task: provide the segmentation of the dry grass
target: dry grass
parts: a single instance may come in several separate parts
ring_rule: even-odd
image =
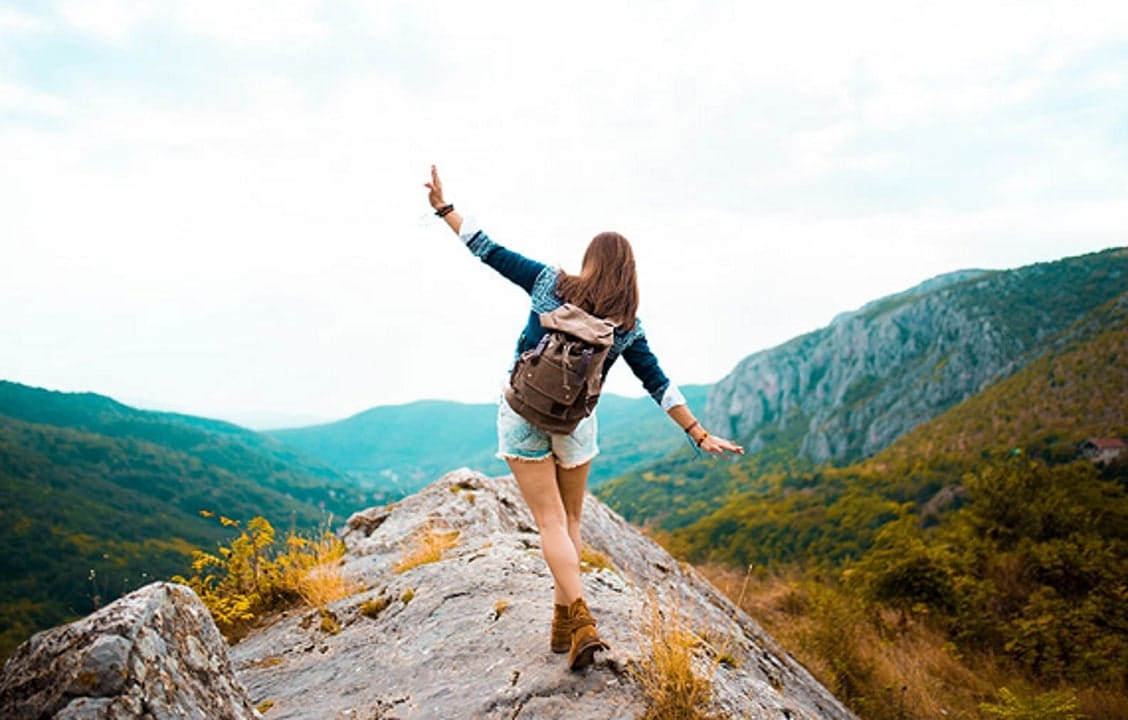
[[[363,603],[359,609],[361,614],[371,619],[375,619],[389,606],[389,601],[387,597],[381,595]]]
[[[1091,720],[1110,720],[1128,718],[1128,694],[1119,691],[1096,689],[1081,689],[1077,694],[1081,711]]]
[[[1120,689],[1033,687],[1023,675],[987,656],[961,655],[942,633],[928,626],[926,620],[890,610],[875,611],[826,586],[818,586],[794,576],[757,578],[728,569],[709,567],[700,570],[734,600],[744,593],[739,605],[762,624],[769,633],[813,673],[830,690],[866,720],[919,720],[939,718],[978,720],[985,717],[984,708],[1001,701],[1003,687],[1023,688],[1020,699],[1031,704],[1048,691],[1063,690],[1065,697],[1076,696],[1076,716],[1092,720],[1121,720],[1128,717],[1128,695]],[[1013,717],[1070,718],[1070,713],[1014,715]]]
[[[819,590],[795,577],[754,577],[726,568],[704,567],[698,569],[756,620],[830,690],[866,720],[909,720],[919,718],[979,718],[979,704],[992,696],[1008,677],[987,658],[960,658],[944,637],[916,619],[891,611],[876,613],[847,597],[828,589]]]
[[[331,533],[325,533],[311,541],[293,536],[288,540],[287,571],[292,577],[292,582],[302,600],[311,607],[322,608],[330,603],[353,594],[361,589],[359,585],[346,579],[341,570],[341,559],[345,552],[345,545]]]
[[[631,673],[636,680],[647,702],[647,709],[639,720],[715,720],[716,716],[706,712],[712,695],[712,673],[715,669],[715,663],[708,674],[701,673],[695,666],[703,662],[695,659],[700,643],[699,638],[687,628],[676,605],[661,609],[657,598],[652,594],[646,606],[646,615],[642,626],[639,630],[642,658],[631,666]]]
[[[327,634],[334,635],[338,634],[341,629],[338,619],[335,614],[323,607],[319,609],[320,619],[320,626],[321,631]]]
[[[395,572],[402,573],[418,566],[439,561],[446,551],[456,546],[460,535],[459,531],[453,531],[434,525],[427,525],[411,537],[404,548],[402,557],[399,563],[393,568]]]
[[[609,557],[605,554],[585,544],[582,549],[580,558],[581,570],[587,572],[595,569],[614,570],[614,567]]]

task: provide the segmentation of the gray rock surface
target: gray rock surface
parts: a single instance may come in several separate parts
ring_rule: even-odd
[[[191,589],[171,583],[154,583],[126,596],[82,620],[39,633],[18,648],[5,664],[0,682],[0,717],[10,720],[53,718],[60,720],[91,720],[201,718],[220,720],[240,720],[260,717],[233,676],[226,645],[201,601]]]
[[[725,718],[853,718],[848,711],[725,597],[593,497],[587,500],[584,522],[585,543],[608,557],[611,567],[584,573],[585,592],[600,629],[613,647],[600,664],[578,673],[567,670],[564,656],[550,653],[548,633],[552,610],[552,585],[531,516],[511,478],[488,478],[465,469],[449,474],[395,506],[356,514],[342,534],[348,548],[342,572],[359,586],[358,592],[327,607],[339,630],[314,609],[290,613],[250,635],[230,651],[236,674],[255,703],[272,703],[264,717],[326,719],[519,718],[637,718],[646,702],[630,669],[644,655],[640,632],[651,601],[666,609],[666,619],[700,635],[699,670],[714,677],[713,709]],[[394,569],[417,537],[429,528],[459,533],[457,544],[437,561],[400,572]]]

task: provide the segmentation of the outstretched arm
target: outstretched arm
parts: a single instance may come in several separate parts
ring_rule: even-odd
[[[448,204],[443,197],[442,185],[435,165],[431,165],[431,182],[423,184],[429,190],[428,199],[433,209],[437,211]],[[452,209],[443,216],[444,220],[448,225],[456,234],[460,233],[463,218],[457,211]]]
[[[640,334],[623,352],[624,359],[649,393],[699,448],[711,454],[722,455],[726,452],[742,455],[745,451],[742,447],[726,439],[711,434],[696,420],[681,394],[661,370],[657,358],[649,347],[649,343],[638,327]]]

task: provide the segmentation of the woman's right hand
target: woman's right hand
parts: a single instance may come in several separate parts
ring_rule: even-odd
[[[431,165],[431,182],[423,184],[429,191],[428,200],[433,209],[437,210],[447,204],[443,197],[442,185],[435,165]]]
[[[703,451],[713,455],[723,455],[727,452],[739,455],[744,455],[744,448],[724,438],[709,434],[701,442],[699,446]]]

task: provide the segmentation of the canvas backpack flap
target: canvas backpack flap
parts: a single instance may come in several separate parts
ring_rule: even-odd
[[[524,352],[514,368],[506,398],[513,409],[534,424],[551,432],[570,433],[579,421],[594,409],[601,389],[603,365],[614,339],[614,324],[594,316],[573,305],[566,304],[553,311],[539,315],[542,326],[548,331],[535,348]]]
[[[580,308],[569,303],[565,303],[555,310],[545,313],[541,313],[539,317],[542,327],[548,330],[557,330],[579,339],[585,342],[598,347],[609,347],[613,344],[615,324],[608,320],[594,316]]]

